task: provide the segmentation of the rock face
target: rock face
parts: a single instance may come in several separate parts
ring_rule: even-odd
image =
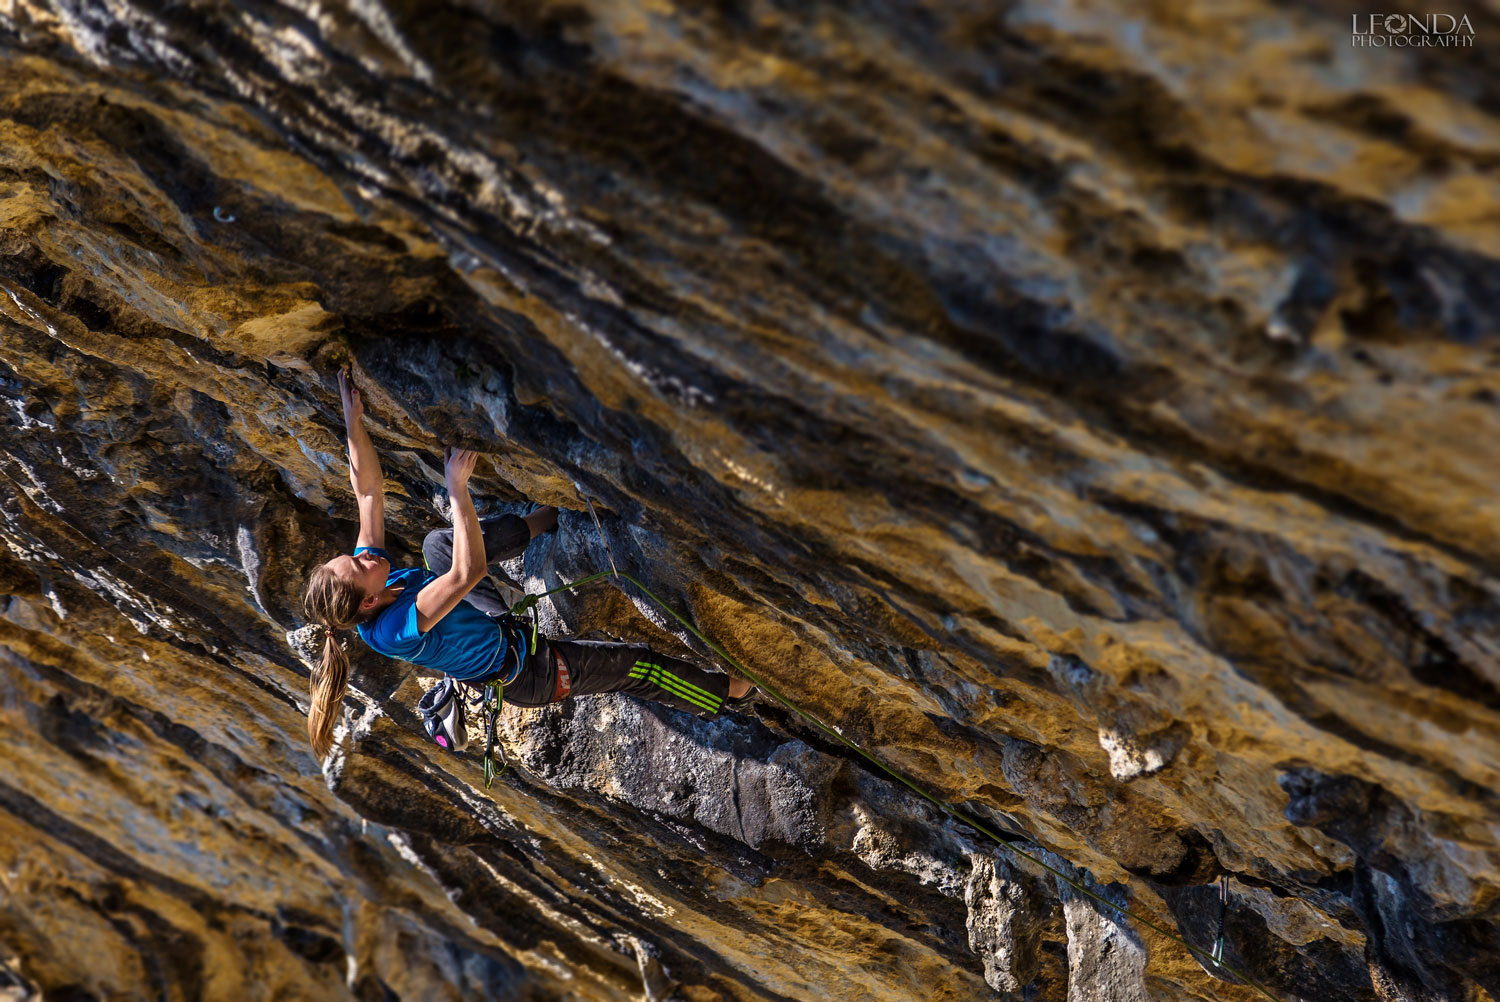
[[[1084,886],[1209,950],[1223,910],[1224,960],[1284,998],[1390,1002],[1500,999],[1500,77],[1494,9],[1470,10],[1471,46],[1355,48],[1343,8],[1009,4],[433,4],[0,1],[0,993],[60,999],[1247,999],[1264,996],[1078,890]],[[486,452],[476,490],[487,513],[533,498],[563,507],[561,527],[508,570],[534,592],[609,566],[585,498],[592,499],[615,560],[811,714],[1065,875],[1046,872],[949,817],[772,701],[710,723],[613,695],[503,715],[513,767],[485,791],[476,757],[425,744],[412,713],[424,674],[360,653],[340,744],[324,764],[306,750],[306,668],[285,641],[307,571],[354,540],[333,369],[351,363],[387,473],[392,550],[406,560],[443,516],[438,450],[450,441]],[[706,651],[633,587],[600,583],[542,604],[544,628]]]

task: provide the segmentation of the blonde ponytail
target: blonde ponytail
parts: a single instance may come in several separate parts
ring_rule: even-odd
[[[310,704],[308,719],[308,734],[313,751],[320,760],[331,750],[333,732],[341,714],[343,699],[347,689],[349,670],[348,659],[336,635],[336,631],[352,628],[358,620],[360,604],[364,598],[362,591],[353,583],[341,577],[324,564],[316,569],[310,576],[304,598],[304,606],[310,618],[324,626],[326,632],[320,662],[312,671],[309,683]]]
[[[308,717],[308,732],[313,751],[320,760],[326,756],[331,748],[333,732],[340,715],[343,699],[347,689],[349,662],[333,630],[325,631],[324,646],[320,663],[311,673],[309,688],[311,701]]]

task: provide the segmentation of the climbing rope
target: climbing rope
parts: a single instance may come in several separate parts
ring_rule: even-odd
[[[513,616],[535,607],[540,600],[558,593],[575,589],[610,575],[635,585],[658,606],[749,680],[799,717],[842,744],[956,820],[982,833],[1010,852],[1033,863],[1080,893],[1180,945],[1198,957],[1205,958],[1218,969],[1240,980],[1274,1002],[1281,1001],[1260,983],[1236,967],[1223,963],[1223,912],[1227,902],[1227,876],[1221,879],[1220,894],[1221,908],[1217,943],[1212,951],[1201,949],[1160,925],[1109,900],[1053,866],[1014,845],[1012,839],[1032,839],[1019,833],[1010,833],[1011,839],[1003,837],[988,826],[942,801],[896,769],[883,762],[835,729],[802,710],[773,687],[747,669],[721,646],[703,633],[638,579],[614,566],[611,552],[612,571],[600,571],[536,595],[527,595],[511,608]]]

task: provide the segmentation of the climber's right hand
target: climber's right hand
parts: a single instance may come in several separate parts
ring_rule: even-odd
[[[478,452],[449,447],[444,450],[445,476],[451,493],[458,489],[466,488],[470,477],[477,461]]]

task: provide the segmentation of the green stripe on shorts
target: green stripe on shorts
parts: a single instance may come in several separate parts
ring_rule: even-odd
[[[722,700],[713,694],[687,681],[657,665],[638,661],[630,673],[630,678],[648,681],[667,691],[712,713],[720,712]]]
[[[697,694],[680,686],[672,675],[655,671],[648,672],[643,670],[638,673],[632,673],[631,678],[647,681],[672,694],[694,705],[711,712],[717,712],[717,707],[707,699]]]
[[[722,704],[722,698],[711,692],[674,674],[657,664],[638,661],[631,677],[640,678],[645,677],[644,670],[649,669],[651,673],[650,680],[664,688],[675,691],[680,695],[713,712],[718,712]],[[635,674],[639,670],[643,674]]]

